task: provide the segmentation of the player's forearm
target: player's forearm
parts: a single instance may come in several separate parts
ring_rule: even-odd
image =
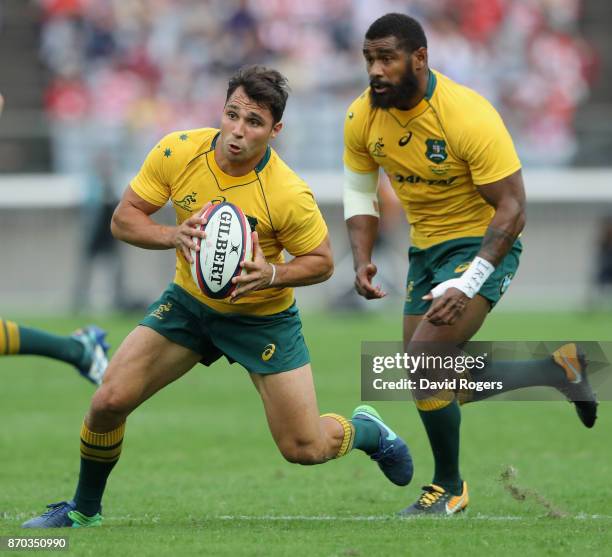
[[[353,258],[355,270],[361,266],[371,262],[373,247],[378,234],[378,228],[379,218],[369,215],[357,215],[350,218],[346,221]]]
[[[150,216],[133,207],[125,207],[120,205],[113,215],[111,223],[111,232],[115,238],[122,241],[141,248],[155,250],[171,249],[175,247],[173,239],[175,227],[169,226],[161,225],[152,220]]]
[[[484,236],[480,250],[467,269],[460,277],[447,280],[434,287],[429,294],[430,299],[441,297],[450,289],[458,289],[469,298],[473,298],[480,290],[497,266],[511,249],[516,239],[525,225],[524,203],[520,200],[509,197],[497,205],[495,214]],[[429,319],[434,319],[431,311],[425,316]],[[445,322],[439,324],[451,324]]]
[[[497,207],[496,212],[484,236],[478,256],[490,262],[493,266],[497,266],[511,249],[514,243],[523,229],[526,221],[524,206],[518,200],[510,199]]]
[[[329,256],[317,255],[307,255],[295,257],[293,260],[285,264],[275,264],[276,273],[271,287],[293,287],[306,286],[320,283],[326,281],[332,276],[334,267],[331,253]]]

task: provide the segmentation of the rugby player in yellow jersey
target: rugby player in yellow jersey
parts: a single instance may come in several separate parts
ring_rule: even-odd
[[[108,363],[107,354],[109,347],[105,340],[106,332],[94,325],[89,326],[79,329],[69,336],[58,335],[36,328],[26,327],[0,317],[0,356],[15,355],[35,355],[42,356],[72,364],[82,376],[97,385],[101,384]],[[0,93],[0,117],[4,106],[4,98]]]
[[[371,86],[349,106],[345,122],[344,179],[344,206],[356,271],[355,286],[359,294],[370,300],[384,297],[385,293],[372,282],[377,270],[371,258],[378,225],[376,187],[379,169],[384,170],[405,209],[411,230],[403,335],[406,350],[416,349],[416,342],[444,342],[460,345],[476,333],[513,278],[522,248],[518,237],[525,223],[525,196],[520,164],[510,136],[497,112],[483,97],[428,67],[427,40],[420,24],[407,15],[392,13],[377,19],[366,32],[363,50]],[[435,463],[434,478],[415,503],[400,513],[406,515],[430,513],[450,515],[467,508],[468,489],[459,472],[460,411],[455,392],[442,396],[417,397],[416,404],[430,441]],[[504,391],[541,384],[557,388],[575,403],[579,418],[588,428],[594,425],[597,404],[586,377],[586,362],[574,343],[558,349],[550,359],[531,362],[491,362],[473,381],[502,381],[503,390],[469,393],[471,402]]]
[[[412,461],[406,444],[384,424],[375,410],[368,406],[357,406],[350,420],[338,414],[319,415],[308,352],[302,335],[299,314],[294,302],[293,287],[322,282],[332,275],[333,265],[326,225],[307,185],[267,145],[282,129],[281,120],[288,94],[285,78],[276,71],[256,66],[241,70],[230,79],[220,130],[208,128],[177,132],[166,136],[149,154],[136,178],[131,182],[113,216],[112,229],[117,238],[145,249],[177,249],[175,281],[150,308],[144,320],[125,340],[110,363],[103,385],[95,394],[81,430],[81,470],[74,500],[50,505],[50,510],[24,524],[28,528],[95,526],[101,523],[101,501],[107,479],[119,457],[127,415],[148,398],[198,364],[210,365],[223,355],[246,368],[262,399],[271,433],[281,453],[289,462],[315,465],[345,455],[354,447],[368,453],[393,484],[406,485],[412,477]],[[248,272],[236,280],[239,284],[231,299],[217,300],[206,297],[192,281],[189,264],[195,237],[205,237],[198,228],[204,208],[223,199],[242,207],[253,228],[254,259],[243,266]],[[150,216],[170,200],[177,214],[177,227],[156,224]],[[295,257],[288,263],[283,262],[283,248]]]

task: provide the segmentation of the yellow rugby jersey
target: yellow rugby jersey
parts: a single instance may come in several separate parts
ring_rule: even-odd
[[[431,70],[426,94],[419,104],[410,110],[388,109],[373,109],[370,104],[369,88],[350,105],[345,121],[344,138],[344,163],[351,171],[365,173],[383,168],[404,208],[411,227],[411,244],[422,249],[454,238],[483,236],[495,210],[484,200],[475,187],[503,179],[521,168],[512,140],[499,114],[487,100],[469,88],[459,85],[440,73]]]
[[[274,150],[268,147],[264,156],[255,169],[245,176],[233,177],[223,172],[215,162],[214,151],[219,129],[205,128],[170,133],[149,153],[139,173],[129,184],[135,193],[150,203],[161,207],[170,200],[175,210],[177,223],[181,223],[201,209],[208,201],[227,201],[239,206],[256,226],[262,250],[267,260],[273,263],[283,263],[283,248],[295,256],[304,255],[319,246],[326,236],[327,228],[310,188],[281,159]],[[175,282],[203,303],[220,312],[265,315],[277,313],[290,307],[294,298],[292,288],[271,288],[248,294],[234,303],[205,296],[192,279],[190,265],[177,250]]]

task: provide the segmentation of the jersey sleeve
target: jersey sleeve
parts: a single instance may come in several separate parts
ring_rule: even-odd
[[[363,96],[352,103],[347,112],[344,125],[344,146],[343,161],[346,167],[354,172],[363,173],[367,173],[372,172],[378,169],[378,165],[370,155],[367,148],[366,131],[367,110],[363,105],[364,100]]]
[[[468,163],[472,176],[473,183],[478,186],[495,182],[512,174],[521,168],[521,163],[517,154],[511,137],[500,115],[488,101],[482,98],[480,103],[473,112],[479,116],[471,119],[462,129],[459,148],[461,156]]]
[[[170,169],[168,160],[172,154],[171,140],[171,136],[166,136],[149,152],[140,170],[130,183],[132,190],[139,196],[150,203],[157,206],[162,206],[169,200],[171,193],[171,188],[169,176]]]
[[[305,184],[299,187],[293,196],[283,202],[282,215],[277,233],[277,237],[284,249],[294,256],[299,256],[308,253],[318,247],[327,236],[328,230],[325,222],[311,190]]]

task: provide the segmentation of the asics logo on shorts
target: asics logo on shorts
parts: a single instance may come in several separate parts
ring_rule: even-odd
[[[261,357],[263,361],[268,361],[271,359],[275,352],[276,348],[275,344],[267,344],[262,353]]]

